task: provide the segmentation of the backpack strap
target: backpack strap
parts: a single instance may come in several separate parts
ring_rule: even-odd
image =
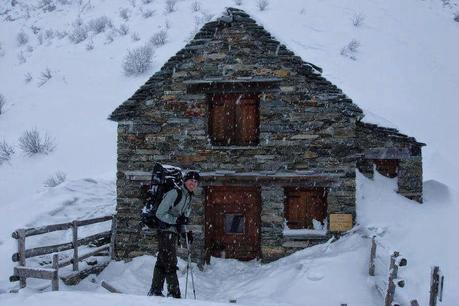
[[[177,193],[177,197],[174,202],[173,206],[175,206],[181,201],[182,197],[182,190],[180,189],[176,189]]]

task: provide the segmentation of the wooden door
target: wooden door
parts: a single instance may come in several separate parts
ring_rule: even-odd
[[[294,229],[308,228],[312,230],[313,226],[312,219],[323,222],[327,216],[326,191],[320,188],[321,189],[302,189],[304,190],[290,189],[286,189],[286,201],[284,214],[289,228]]]
[[[261,211],[260,192],[258,188],[254,187],[222,187],[206,187],[206,194],[205,217],[205,239],[206,249],[209,250],[212,256],[219,257],[233,258],[243,260],[250,260],[258,257],[260,250],[260,215]]]
[[[392,178],[396,177],[398,173],[399,160],[393,159],[383,159],[379,160],[374,160],[375,165],[378,172],[387,177]]]

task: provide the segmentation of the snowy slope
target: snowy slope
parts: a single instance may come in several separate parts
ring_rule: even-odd
[[[4,140],[15,148],[16,153],[10,161],[0,165],[0,205],[2,212],[0,219],[0,293],[11,286],[7,280],[13,265],[9,259],[15,244],[9,235],[17,227],[54,223],[114,212],[116,157],[116,124],[105,119],[112,110],[126,99],[190,39],[195,31],[207,20],[218,17],[226,6],[235,6],[233,1],[200,0],[200,10],[192,12],[192,0],[177,1],[175,12],[165,14],[165,0],[124,0],[56,1],[56,9],[48,12],[38,5],[43,1],[23,1],[13,7],[10,1],[0,1],[0,93],[8,103],[0,117],[0,142]],[[458,267],[454,260],[459,253],[454,243],[458,234],[453,218],[459,210],[455,194],[459,186],[457,177],[459,146],[453,132],[459,130],[457,98],[459,94],[459,23],[453,20],[453,14],[459,10],[456,1],[424,0],[332,0],[290,1],[270,0],[266,11],[259,11],[256,0],[243,0],[241,7],[276,37],[304,59],[324,68],[324,76],[339,87],[367,112],[367,121],[393,126],[427,144],[424,150],[424,179],[426,183],[426,202],[421,207],[392,193],[389,182],[362,183],[359,193],[359,215],[364,226],[376,226],[385,229],[387,241],[413,261],[414,270],[408,275],[413,285],[406,288],[408,298],[427,294],[427,280],[430,265],[438,264],[449,272],[446,285],[450,293],[446,305],[459,305],[459,297],[452,293],[453,284],[459,282]],[[155,49],[154,61],[150,72],[138,77],[126,77],[121,68],[127,50],[146,44],[153,34],[165,28],[168,33],[167,43]],[[27,157],[18,148],[18,139],[25,130],[34,128],[49,135],[57,146],[51,154]],[[113,26],[98,34],[90,32],[87,39],[76,45],[63,32],[70,33],[79,18],[84,25],[101,16],[108,16]],[[54,188],[43,187],[44,180],[60,170],[67,174],[68,182]],[[354,59],[340,55],[341,49],[354,39],[360,43]],[[355,266],[360,267],[368,253],[362,241]],[[39,86],[41,75],[48,67],[54,76],[43,86]],[[243,298],[250,303],[266,293],[254,287],[255,295],[246,294]],[[22,30],[28,37],[28,42],[19,47],[17,37]],[[267,276],[254,268],[254,283]],[[130,29],[126,36],[117,30],[124,24]],[[353,22],[358,15],[363,16],[361,25],[354,27]],[[355,298],[355,304],[366,301],[369,295]],[[364,287],[366,282],[362,274],[355,280]],[[120,12],[127,8],[128,20],[122,19]],[[27,303],[38,303],[41,298],[32,296]],[[289,303],[292,292],[280,296]],[[32,81],[25,83],[25,74],[32,75]],[[141,40],[134,41],[131,35],[136,32]],[[52,30],[54,34],[46,39],[46,30]],[[60,300],[60,296],[50,295],[45,298]],[[350,255],[345,252],[334,264]],[[296,288],[295,292],[301,295],[305,288]],[[271,286],[260,281],[259,288]],[[394,211],[404,218],[393,218]],[[236,279],[228,284],[238,284],[240,280]],[[353,291],[344,284],[343,290]],[[313,290],[312,294],[327,291]]]

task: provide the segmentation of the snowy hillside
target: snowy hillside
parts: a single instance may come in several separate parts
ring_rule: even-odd
[[[401,299],[417,298],[425,302],[428,291],[428,274],[431,265],[440,264],[446,275],[446,295],[444,305],[459,305],[459,294],[454,292],[454,284],[459,282],[458,247],[454,245],[458,235],[454,217],[459,211],[457,199],[459,143],[454,135],[459,129],[457,98],[459,94],[459,22],[457,1],[439,0],[309,0],[269,0],[266,9],[260,10],[258,0],[179,0],[169,13],[166,0],[6,0],[0,2],[0,106],[0,166],[0,258],[0,293],[5,292],[13,286],[7,281],[13,266],[10,257],[16,247],[9,234],[17,227],[55,223],[101,215],[115,211],[116,124],[107,120],[109,114],[140,87],[165,61],[183,47],[205,22],[219,17],[226,6],[240,6],[279,40],[305,60],[323,68],[323,75],[339,87],[367,112],[366,121],[393,126],[427,144],[423,151],[424,162],[425,204],[417,205],[393,193],[390,180],[378,177],[371,181],[359,176],[359,221],[362,228],[374,227],[384,234],[382,238],[409,258],[408,285]],[[304,294],[312,305],[337,305],[340,301],[353,305],[369,305],[378,299],[365,274],[369,243],[357,232],[336,244],[331,244],[327,256],[320,253],[321,247],[303,251],[281,261],[267,265],[218,262],[198,278],[203,285],[202,298],[222,303],[233,297],[247,304],[269,305],[269,298],[277,305],[305,305],[295,300]],[[122,65],[128,51],[146,44],[152,45],[154,52],[152,66],[142,75],[126,77]],[[0,295],[0,305],[38,305],[44,299],[71,304],[74,296],[64,293],[28,297],[32,290],[21,296]],[[47,154],[26,155],[18,142],[25,132],[35,129],[44,137],[49,136],[52,150]],[[124,267],[110,266],[105,273],[124,270],[134,274],[144,264],[147,270],[128,279],[146,286],[154,258],[141,258]],[[222,283],[220,296],[210,294],[216,287],[208,273],[227,272],[233,269],[242,273],[237,275],[219,279]],[[91,287],[89,281],[76,289],[96,291],[93,302],[107,298],[101,288]],[[56,188],[49,178],[57,175],[67,180]],[[304,285],[283,287],[282,280],[293,279]],[[231,285],[247,289],[239,295],[226,289]],[[150,40],[159,33],[166,33],[165,43]],[[337,288],[339,294],[331,299],[328,288]],[[250,279],[252,286],[240,286],[241,279]],[[133,294],[143,294],[145,288],[128,291]],[[356,273],[352,285],[349,281],[349,273]],[[111,295],[114,304],[124,302]],[[8,157],[6,148],[15,152]],[[138,297],[140,305],[148,301]],[[107,275],[114,282],[116,277]]]

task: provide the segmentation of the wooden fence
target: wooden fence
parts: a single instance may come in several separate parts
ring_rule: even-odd
[[[369,269],[369,275],[375,277],[375,286],[378,291],[384,298],[384,306],[399,306],[401,305],[394,301],[395,292],[396,288],[405,288],[405,280],[399,278],[398,273],[400,267],[407,267],[407,259],[402,257],[399,252],[394,251],[390,257],[388,272],[381,275],[377,275],[376,270],[377,264],[384,269],[385,267],[383,260],[377,253],[378,246],[387,250],[388,252],[388,249],[376,240],[376,236],[373,236],[371,242]],[[437,301],[442,302],[443,297],[444,277],[441,273],[439,267],[433,267],[431,272],[429,306],[437,306]],[[419,306],[418,301],[415,299],[410,301],[410,306]],[[383,278],[386,277],[387,281]]]
[[[79,272],[79,262],[94,255],[109,251],[110,257],[113,258],[114,236],[114,231],[115,223],[112,215],[84,220],[76,220],[71,222],[58,224],[49,225],[33,228],[18,229],[12,233],[12,237],[17,240],[18,247],[18,251],[12,255],[12,261],[19,263],[14,269],[13,275],[9,278],[11,282],[20,281],[20,288],[26,287],[26,278],[32,278],[49,279],[52,283],[52,291],[59,290],[59,269],[72,264],[74,272]],[[26,249],[26,237],[45,234],[57,231],[67,230],[72,229],[72,241],[66,243]],[[99,233],[78,239],[78,228],[84,226],[103,222],[112,220],[111,230]],[[53,260],[51,267],[31,267],[26,265],[26,259],[47,254],[53,254]],[[97,243],[100,245],[84,255],[79,254],[78,247],[90,244],[91,243]],[[58,252],[66,251],[73,249],[73,255],[70,259],[59,261]]]

